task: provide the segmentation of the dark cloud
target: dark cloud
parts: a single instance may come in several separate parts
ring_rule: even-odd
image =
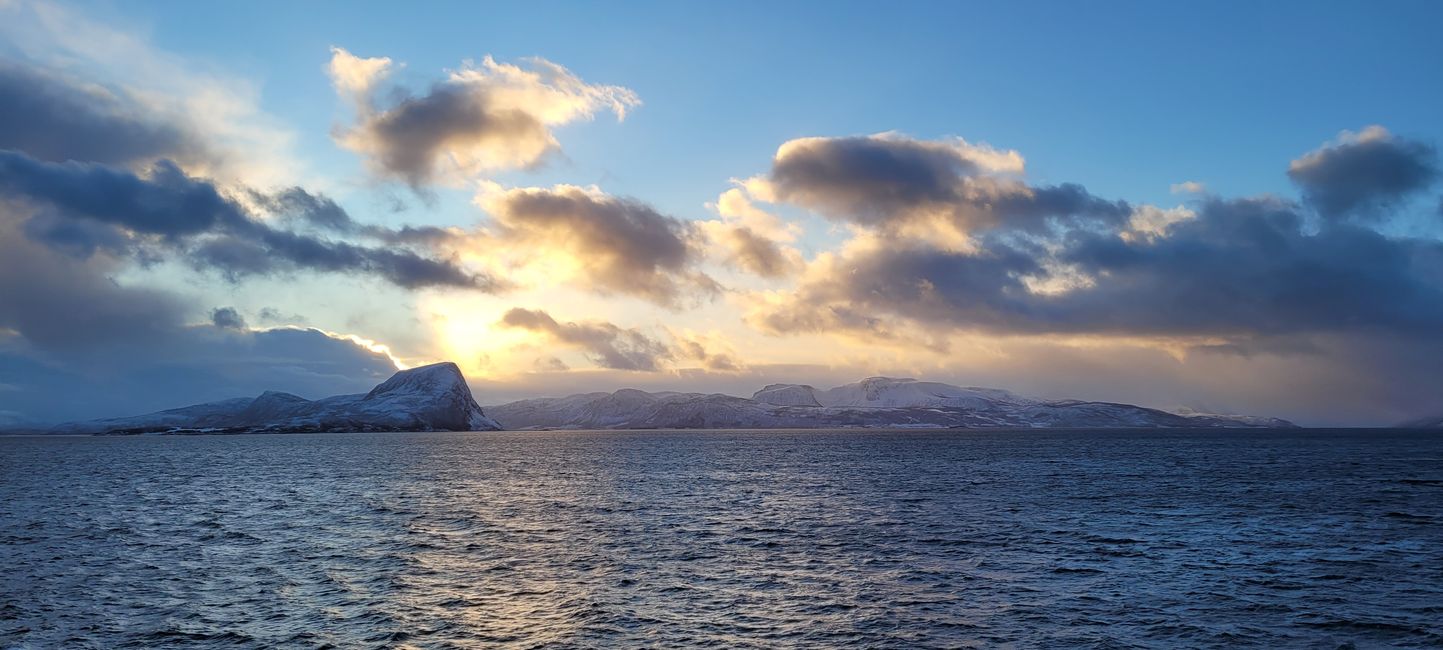
[[[1124,238],[1115,233],[1073,231],[1052,252],[989,240],[981,253],[962,253],[920,245],[877,247],[841,258],[830,273],[801,284],[793,301],[759,315],[758,323],[771,331],[884,330],[892,319],[932,326],[1005,333],[1245,337],[1347,331],[1429,336],[1443,328],[1443,241],[1391,238],[1372,230],[1342,226],[1310,234],[1293,205],[1275,199],[1207,201],[1194,218],[1174,224],[1164,238]],[[1053,292],[1033,290],[1052,280],[1070,288]]]
[[[757,324],[772,332],[845,330],[865,333],[880,339],[895,339],[890,319],[899,318],[912,321],[984,329],[1000,329],[1012,325],[1025,310],[1026,290],[1020,277],[1042,271],[1040,263],[1028,255],[1003,247],[981,254],[964,254],[921,245],[881,247],[840,258],[827,276],[814,276],[799,286],[792,299],[760,314]]]
[[[394,370],[390,359],[353,342],[315,330],[251,330],[234,308],[208,310],[186,293],[137,286],[126,279],[129,269],[177,259],[237,280],[245,275],[322,271],[383,278],[404,287],[449,286],[493,290],[500,284],[488,276],[470,273],[448,254],[463,233],[430,227],[387,228],[356,222],[331,200],[296,187],[273,195],[219,184],[195,175],[227,167],[189,122],[122,90],[80,83],[62,74],[0,61],[0,389],[0,418],[47,421],[127,414],[280,389],[308,396],[364,391]],[[301,318],[261,310],[259,320],[297,322]]]
[[[1305,200],[1325,218],[1334,221],[1350,216],[1375,219],[1387,217],[1386,210],[1432,185],[1439,175],[1436,152],[1431,145],[1394,136],[1381,127],[1373,126],[1356,135],[1347,135],[1340,141],[1309,153],[1293,161],[1288,170],[1289,177],[1302,189]]]
[[[925,207],[950,204],[958,200],[958,181],[980,173],[979,166],[956,148],[902,138],[844,137],[840,138],[815,138],[789,143],[779,151],[771,171],[771,180],[780,199],[817,209],[830,215],[872,224],[884,223],[898,214]]]
[[[1443,240],[1392,236],[1369,224],[1389,221],[1400,200],[1432,183],[1438,175],[1431,146],[1396,138],[1377,126],[1294,161],[1289,175],[1304,188],[1305,200],[1328,219],[1322,229],[1310,226],[1296,203],[1274,198],[1227,200],[1211,197],[1141,234],[1121,219],[1136,214],[1124,203],[1099,200],[1080,186],[1068,184],[989,196],[987,209],[1027,224],[1056,214],[1094,214],[1097,219],[1053,223],[1054,228],[1013,238],[1007,229],[973,231],[977,249],[957,250],[921,235],[854,246],[814,265],[789,301],[771,301],[752,315],[753,322],[769,332],[849,331],[880,339],[916,338],[938,328],[1004,334],[1054,334],[1211,339],[1207,350],[1232,354],[1306,354],[1311,350],[1297,336],[1397,336],[1423,340],[1443,329]],[[768,182],[777,197],[870,226],[969,204],[984,166],[968,147],[888,136],[806,140],[782,146]],[[1363,214],[1370,222],[1343,222],[1340,217]]]
[[[260,320],[269,324],[294,325],[304,324],[309,320],[301,314],[290,314],[284,313],[277,309],[272,307],[263,307],[256,313]]]
[[[140,413],[201,402],[250,395],[274,388],[313,397],[365,391],[395,370],[390,359],[350,341],[314,330],[248,330],[236,310],[224,307],[211,313],[211,325],[188,325],[187,320],[194,312],[182,295],[119,283],[115,278],[124,261],[102,251],[83,258],[75,258],[30,238],[8,212],[0,208],[0,383],[14,388],[0,391],[0,411],[11,411],[39,423]]]
[[[310,192],[300,187],[290,187],[274,193],[250,192],[250,199],[269,213],[282,217],[292,223],[317,230],[352,236],[369,238],[383,243],[397,245],[414,245],[435,248],[460,245],[465,239],[465,234],[452,229],[433,226],[406,226],[396,229],[358,222],[344,209],[328,197]]]
[[[279,229],[252,217],[242,205],[222,194],[215,184],[188,176],[169,161],[158,161],[147,178],[113,167],[90,163],[46,163],[14,151],[0,151],[0,196],[22,201],[33,207],[26,230],[37,239],[77,254],[103,249],[114,251],[142,240],[183,252],[200,267],[213,268],[230,277],[304,270],[376,275],[405,288],[447,286],[496,291],[501,285],[489,276],[471,273],[450,260],[431,258],[397,246],[369,247]],[[354,223],[334,202],[294,189],[260,203],[299,209],[310,224],[321,223],[333,228],[366,230],[367,234],[403,239],[408,235],[380,228],[369,229]]]
[[[255,191],[249,192],[249,198],[268,212],[300,224],[322,230],[346,234],[356,233],[364,227],[352,219],[349,213],[333,200],[326,196],[312,193],[300,187],[289,187],[273,193],[266,193]]]
[[[428,258],[409,251],[360,246],[344,242],[323,240],[261,226],[244,235],[223,235],[208,239],[191,250],[191,257],[201,269],[217,269],[233,280],[249,275],[264,275],[293,270],[304,270],[375,275],[401,287],[413,289],[444,286],[476,289],[489,292],[499,290],[502,286],[490,277],[469,272],[450,261]]]
[[[521,110],[504,110],[492,106],[485,90],[438,83],[425,96],[404,98],[388,109],[377,113],[357,126],[357,135],[364,139],[377,166],[386,173],[397,176],[413,187],[423,187],[432,181],[448,150],[455,148],[516,148],[534,150],[534,154],[526,155],[528,165],[539,163],[546,154],[555,150],[556,145],[548,130],[535,116]]]
[[[625,329],[605,321],[574,322],[560,323],[545,311],[514,308],[505,313],[501,321],[503,325],[545,334],[557,343],[583,350],[592,362],[604,368],[623,370],[656,371],[661,362],[671,357],[671,353],[664,344],[634,329]]]
[[[21,342],[0,338],[0,383],[14,385],[16,390],[0,391],[0,411],[14,411],[40,423],[47,423],[136,414],[235,397],[253,397],[267,390],[281,390],[313,399],[338,394],[363,393],[396,371],[390,359],[353,342],[318,331],[301,329],[241,330],[204,325],[171,327],[164,340],[147,343],[136,340],[118,341],[99,354],[77,361],[28,347]]]
[[[1098,279],[1094,287],[1067,293],[1055,302],[1053,319],[1095,329],[1136,332],[1282,335],[1311,332],[1365,331],[1428,336],[1443,326],[1443,241],[1392,237],[1362,227],[1338,226],[1313,233],[1306,230],[1294,207],[1280,201],[1265,200],[1213,200],[1203,205],[1196,219],[1176,224],[1167,237],[1132,242],[1094,233],[1075,235],[1059,257]]]
[[[243,330],[247,328],[245,319],[241,316],[237,310],[232,307],[215,308],[211,313],[212,325],[217,328],[224,329]]]
[[[0,151],[0,193],[8,197],[24,199],[66,217],[120,226],[137,233],[175,239],[218,229],[246,229],[254,225],[241,207],[226,198],[209,182],[188,177],[171,161],[159,161],[154,165],[148,178],[143,178],[130,171],[94,163],[47,163],[14,151]]]
[[[33,345],[48,351],[84,356],[106,347],[121,344],[141,346],[164,340],[180,326],[185,310],[182,301],[170,294],[143,288],[122,286],[111,279],[121,266],[112,258],[98,255],[80,259],[61,253],[31,239],[15,221],[5,219],[5,210],[0,206],[0,328],[11,329]]]
[[[38,212],[24,222],[23,231],[28,238],[79,259],[87,259],[102,251],[114,254],[124,254],[136,251],[135,241],[125,230],[114,225],[93,221],[72,219],[52,211]]]
[[[1124,222],[1132,211],[1126,202],[1101,200],[1075,184],[1033,187],[1009,177],[1020,170],[1020,159],[960,142],[929,142],[893,135],[861,137],[809,138],[786,143],[780,148],[767,179],[776,199],[814,210],[830,218],[886,230],[940,219],[965,231],[999,229],[1041,231],[1053,223],[1099,222],[1113,225]]]
[[[154,112],[123,92],[80,82],[56,72],[0,59],[0,148],[21,151],[36,159],[49,162],[86,161],[129,166],[141,165],[162,158],[191,162],[203,161],[213,156],[198,135],[174,123],[155,120]]]
[[[487,195],[483,201],[489,213],[497,220],[502,241],[513,246],[526,246],[567,253],[585,269],[583,280],[602,292],[631,294],[667,306],[675,306],[687,290],[705,295],[716,290],[714,281],[694,269],[701,256],[695,245],[697,234],[691,224],[660,213],[640,201],[614,197],[570,185],[551,188],[523,188]]]

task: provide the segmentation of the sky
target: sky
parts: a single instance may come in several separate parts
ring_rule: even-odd
[[[832,386],[882,374],[1006,389],[1036,397],[1119,401],[1161,408],[1277,416],[1313,426],[1381,426],[1443,411],[1443,193],[1437,147],[1443,140],[1443,5],[1434,2],[606,3],[161,3],[0,1],[0,427],[138,413],[278,389],[310,397],[366,390],[399,368],[450,359],[464,370],[481,404],[624,387],[746,395],[774,381]]]

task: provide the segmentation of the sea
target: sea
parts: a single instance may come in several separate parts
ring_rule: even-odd
[[[1443,436],[1439,432],[1384,430],[703,431],[699,430],[0,438],[0,648],[992,648],[1350,648],[1443,646]]]

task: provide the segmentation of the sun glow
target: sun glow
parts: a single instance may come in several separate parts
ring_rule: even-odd
[[[439,355],[456,363],[467,376],[495,378],[513,374],[515,368],[528,366],[527,354],[536,350],[543,341],[537,334],[525,329],[502,327],[497,324],[508,307],[491,300],[445,299],[438,297],[422,301],[419,311],[431,324]]]

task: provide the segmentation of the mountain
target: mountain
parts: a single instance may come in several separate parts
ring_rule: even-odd
[[[526,400],[488,407],[489,414],[507,429],[742,428],[916,427],[920,428],[1043,427],[1294,427],[1290,421],[1273,418],[1195,414],[1184,415],[1124,404],[1070,400],[1055,401],[1033,400],[999,389],[964,387],[906,379],[876,377],[826,390],[798,384],[771,384],[756,392],[750,399],[719,394],[662,392],[650,393],[632,389]]]
[[[269,391],[255,398],[238,398],[168,410],[144,415],[65,424],[51,430],[58,433],[186,433],[197,432],[230,433],[264,432],[273,433],[383,431],[472,431],[501,429],[500,425],[486,415],[475,401],[460,370],[454,363],[445,362],[401,371],[365,394],[335,396],[312,401],[289,393]]]

